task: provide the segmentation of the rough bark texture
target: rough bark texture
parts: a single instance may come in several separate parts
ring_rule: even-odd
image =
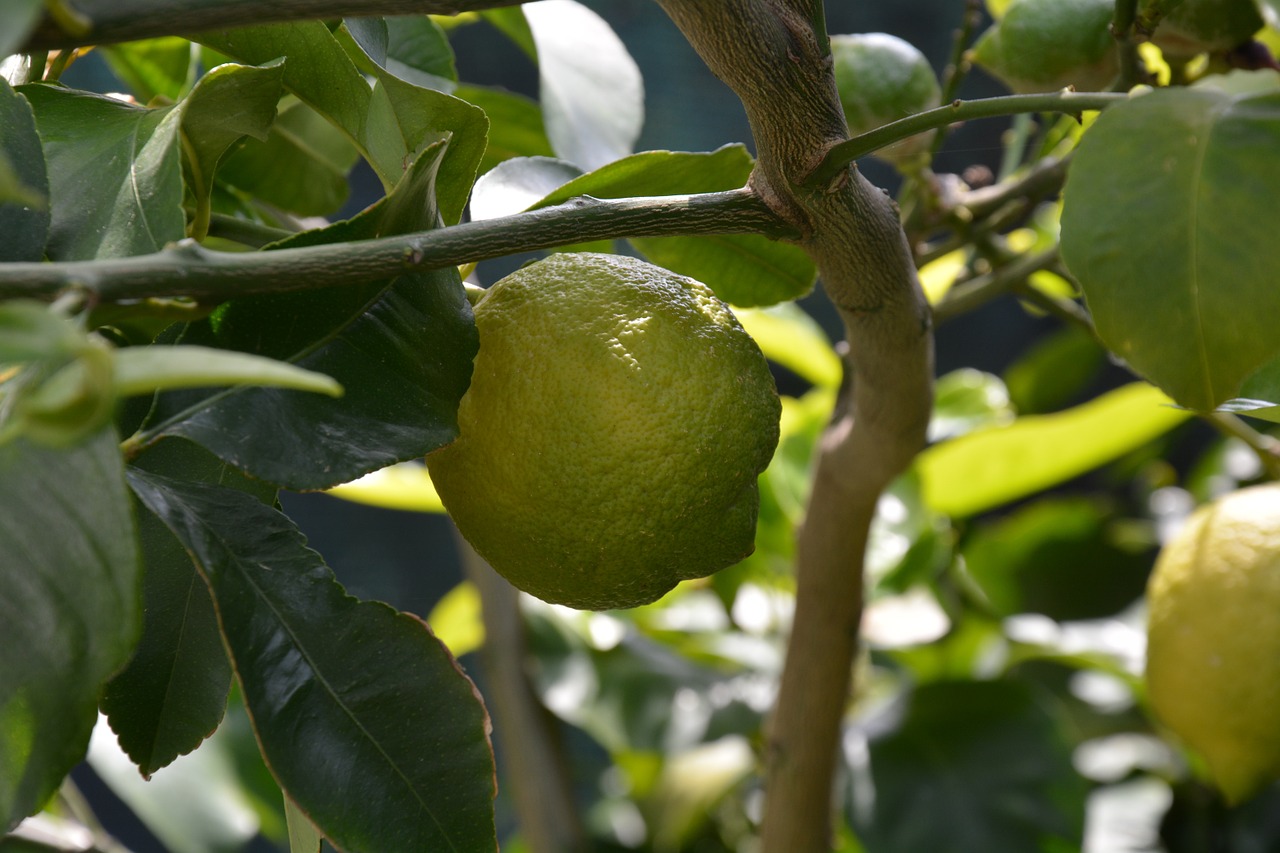
[[[879,494],[922,447],[931,406],[932,350],[929,309],[921,291],[895,206],[884,193],[870,184],[851,166],[822,186],[805,190],[805,180],[831,147],[848,137],[833,79],[820,3],[803,0],[658,0],[710,67],[743,101],[755,138],[759,162],[750,184],[763,200],[804,234],[799,242],[816,260],[823,285],[846,325],[851,389],[823,438],[810,503],[798,544],[796,613],[783,676],[767,736],[764,853],[807,853],[831,848],[831,794],[842,718],[849,692],[861,612],[863,551]]]

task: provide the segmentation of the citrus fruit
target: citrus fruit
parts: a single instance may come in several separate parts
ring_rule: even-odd
[[[938,106],[941,96],[939,83],[926,57],[908,42],[884,32],[834,36],[830,39],[836,82],[849,130],[852,135],[864,133],[886,124]],[[875,156],[894,162],[901,162],[926,150],[932,138],[930,131],[896,142],[876,152]]]
[[[1162,548],[1147,591],[1149,609],[1147,679],[1150,703],[1157,716],[1205,760],[1215,781],[1230,802],[1239,803],[1280,774],[1280,483],[1241,489],[1195,511],[1180,532]]]
[[[1185,60],[1204,52],[1215,53],[1231,50],[1251,38],[1266,25],[1253,0],[1182,0],[1164,18],[1155,30],[1152,40],[1168,59]]]
[[[1115,9],[1114,0],[1016,0],[1007,7],[1002,18],[982,35],[972,51],[975,61],[1017,93],[1028,93],[1054,91],[1070,86],[1082,91],[1103,90],[1112,82],[1118,71],[1118,57],[1110,26]]]
[[[777,442],[780,404],[764,355],[726,307],[704,284],[632,258],[586,253],[558,254],[520,269],[483,292],[473,305],[480,344],[470,387],[458,407],[459,438],[426,458],[432,480],[461,533],[490,565],[517,587],[547,601],[582,609],[624,608],[652,602],[684,579],[705,576],[740,560],[753,551],[758,504],[757,476],[769,462]]]

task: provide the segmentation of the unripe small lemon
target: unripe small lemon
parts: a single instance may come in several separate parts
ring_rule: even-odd
[[[1118,74],[1118,57],[1110,26],[1115,10],[1114,0],[1015,0],[1007,8],[1002,18],[982,35],[972,51],[975,61],[1017,93],[1049,92],[1071,86],[1080,91],[1104,90]]]
[[[480,344],[470,387],[458,407],[459,438],[426,458],[432,480],[460,532],[490,565],[517,587],[547,601],[582,609],[624,608],[652,602],[684,579],[705,576],[741,560],[753,551],[758,505],[757,477],[770,460],[778,439],[780,404],[766,360],[730,311],[704,284],[632,258],[586,253],[558,254],[518,270],[484,292],[473,305]]]
[[[1231,803],[1240,803],[1273,779],[1280,778],[1280,483],[1241,489],[1195,511],[1180,532],[1161,551],[1146,594],[1149,607],[1147,680],[1150,704],[1158,718],[1204,758],[1219,788]]]
[[[939,106],[941,94],[936,76],[926,57],[910,43],[884,32],[848,35],[835,35],[830,38],[835,78],[850,134],[857,135],[911,115]],[[934,133],[928,132],[907,138],[875,152],[875,156],[894,162],[902,162],[914,157],[927,149]]]

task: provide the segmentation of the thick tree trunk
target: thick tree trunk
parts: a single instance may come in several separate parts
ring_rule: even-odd
[[[820,3],[815,0],[658,0],[711,68],[742,100],[752,127],[759,159],[751,186],[767,204],[804,234],[799,242],[816,260],[823,285],[841,314],[848,335],[851,390],[823,437],[810,503],[798,543],[797,596],[794,624],[777,703],[767,733],[764,853],[808,853],[830,848],[832,792],[841,724],[850,688],[862,602],[862,564],[868,530],[880,493],[922,447],[931,407],[932,343],[929,314],[894,204],[850,166],[818,188],[804,189],[806,179],[830,148],[848,136],[835,86]]]

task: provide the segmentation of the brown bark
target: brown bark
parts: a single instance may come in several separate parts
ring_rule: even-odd
[[[831,147],[848,137],[835,87],[819,3],[803,0],[658,0],[710,67],[743,100],[759,155],[751,185],[764,201],[805,235],[799,242],[817,262],[822,283],[843,318],[848,338],[851,391],[823,437],[808,511],[799,537],[795,618],[777,703],[767,729],[764,853],[806,853],[831,848],[831,794],[842,720],[849,692],[862,604],[862,566],[867,534],[879,494],[922,446],[931,406],[932,349],[929,314],[894,204],[850,165],[824,186],[805,188],[806,179]]]

